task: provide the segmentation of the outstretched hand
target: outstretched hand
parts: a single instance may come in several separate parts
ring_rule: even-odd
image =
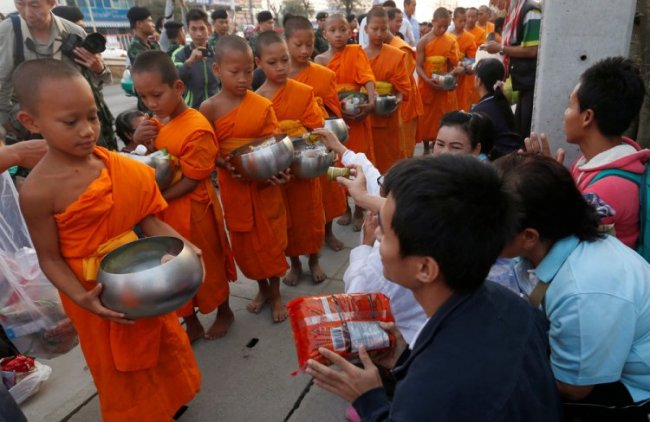
[[[125,314],[114,311],[104,306],[100,301],[99,297],[103,289],[103,285],[98,283],[94,288],[86,292],[75,300],[76,303],[83,308],[105,319],[107,319],[117,323],[131,325],[136,322],[125,318]]]
[[[325,145],[329,149],[335,152],[341,156],[345,153],[346,149],[334,133],[328,129],[322,128],[313,129],[313,133],[319,135],[321,143]]]
[[[538,138],[536,132],[531,132],[530,137],[524,139],[525,152],[535,154],[541,154],[547,157],[550,157],[554,159],[559,163],[563,165],[565,160],[566,153],[564,149],[560,148],[557,149],[555,156],[551,156],[550,145],[547,136],[542,132]]]
[[[373,363],[364,346],[360,346],[359,355],[363,368],[360,368],[349,362],[342,357],[326,348],[318,348],[321,355],[340,368],[340,370],[336,370],[311,359],[307,363],[306,373],[314,378],[316,385],[324,389],[333,393],[347,401],[352,402],[366,392],[378,387],[383,386],[381,380],[378,369]]]
[[[361,166],[356,164],[353,164],[347,167],[351,168],[351,172],[354,177],[353,179],[349,179],[342,177],[337,177],[336,181],[341,185],[346,188],[348,192],[355,202],[359,202],[363,200],[363,196],[367,194],[366,181],[365,175]]]

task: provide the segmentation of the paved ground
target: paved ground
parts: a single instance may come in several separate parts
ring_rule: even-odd
[[[231,305],[237,318],[227,337],[214,341],[197,341],[193,347],[203,378],[201,391],[180,420],[187,422],[210,421],[345,421],[343,414],[347,404],[338,398],[311,385],[309,377],[302,375],[293,377],[289,374],[298,366],[289,322],[276,324],[271,321],[271,315],[268,307],[259,315],[250,314],[245,308],[247,302],[254,297],[257,287],[255,282],[246,279],[240,274],[239,280],[231,285]],[[64,356],[44,362],[54,368],[51,377],[36,395],[23,404],[23,410],[31,422],[60,421],[89,422],[100,421],[99,405],[95,389],[79,348]],[[346,249],[336,253],[325,247],[320,254],[323,268],[330,278],[321,284],[314,286],[308,273],[304,274],[300,284],[294,287],[282,286],[282,294],[285,300],[300,296],[343,292],[342,276],[347,266],[350,249],[358,244],[358,233],[353,233],[350,227],[335,226],[336,235],[345,243]],[[135,106],[135,100],[124,96],[118,84],[105,88],[105,97],[114,114]],[[209,324],[214,315],[201,316],[204,325]],[[254,347],[247,347],[253,338],[258,340]],[[303,267],[308,268],[305,260]]]

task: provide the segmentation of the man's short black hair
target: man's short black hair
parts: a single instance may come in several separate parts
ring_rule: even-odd
[[[402,14],[403,13],[400,9],[396,8],[390,8],[387,10],[387,14],[389,21],[393,21],[396,17],[398,14]]]
[[[383,2],[381,6],[387,8],[395,8],[397,7],[396,3],[392,0],[387,0]]]
[[[84,16],[82,12],[79,7],[73,6],[67,6],[61,5],[53,8],[52,11],[53,14],[69,21],[75,23],[81,20],[84,20]]]
[[[640,111],[646,91],[639,70],[631,60],[621,57],[610,57],[598,62],[586,70],[580,77],[580,85],[577,92],[577,97],[581,112],[589,109],[593,110],[596,124],[600,132],[605,136],[614,137],[622,135]]]
[[[212,21],[214,21],[218,19],[228,19],[228,14],[226,9],[224,8],[217,8],[211,13],[211,17]]]
[[[356,17],[354,14],[350,14],[348,15],[347,15],[346,19],[348,23],[350,23],[357,18]]]
[[[177,38],[180,32],[181,28],[183,28],[183,24],[179,22],[173,21],[168,21],[164,23],[164,28],[167,34],[168,39],[173,40]]]
[[[516,227],[516,233],[528,228],[532,228],[538,231],[541,240],[551,244],[566,237],[573,235],[584,241],[591,241],[601,237],[598,231],[599,219],[595,209],[588,204],[578,189],[569,171],[554,159],[540,155],[512,153],[496,160],[494,164],[502,175],[507,189],[514,194],[517,200],[519,215]]]
[[[151,17],[151,13],[147,8],[138,6],[134,6],[128,10],[127,15],[128,21],[129,19],[131,29],[135,28],[137,22],[144,20]]]
[[[266,10],[259,12],[256,17],[258,23],[263,23],[273,19],[273,14],[269,11]]]
[[[447,155],[434,157],[416,158],[400,161],[391,168],[385,177],[383,188],[385,193],[395,200],[395,211],[390,226],[399,239],[401,256],[427,256],[436,260],[447,286],[455,292],[464,293],[470,292],[480,287],[497,257],[514,232],[514,222],[511,196],[505,191],[501,179],[493,168],[468,155]]]
[[[186,23],[189,27],[191,21],[197,21],[201,20],[202,21],[209,27],[210,27],[208,16],[206,12],[200,9],[191,9],[187,12],[186,17]]]
[[[316,13],[316,20],[328,19],[329,15],[327,12],[323,11]]]

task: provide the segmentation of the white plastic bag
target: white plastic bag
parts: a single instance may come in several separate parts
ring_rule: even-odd
[[[9,176],[5,173],[0,176],[0,322],[8,337],[23,355],[48,359],[66,353],[79,343],[75,330],[63,310],[57,289],[46,278],[39,267],[38,260],[17,203],[17,194]]]
[[[8,391],[18,404],[20,404],[28,398],[38,392],[39,389],[42,383],[48,379],[52,371],[52,369],[48,366],[35,361],[35,369]]]

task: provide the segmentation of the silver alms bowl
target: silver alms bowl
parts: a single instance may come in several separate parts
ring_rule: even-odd
[[[291,166],[291,174],[298,178],[305,179],[315,178],[327,172],[328,168],[333,164],[336,159],[336,153],[327,149],[327,147],[318,141],[314,142],[310,141],[308,137],[304,138],[295,138],[292,140],[294,149],[294,157]]]
[[[387,116],[393,113],[397,108],[397,100],[396,96],[392,95],[378,95],[375,100],[375,105],[374,114],[380,116]]]
[[[329,118],[325,119],[325,123],[324,128],[328,129],[334,133],[342,144],[345,144],[348,138],[348,127],[343,118]]]
[[[173,237],[160,236],[140,239],[121,246],[106,255],[101,261],[97,281],[104,286],[100,298],[106,307],[125,314],[127,318],[138,318],[162,315],[177,310],[190,300],[197,292],[204,278],[204,271],[201,259],[192,248],[180,239]],[[166,262],[162,263],[163,256]]]
[[[238,173],[248,180],[264,181],[277,174],[287,169],[292,164],[294,149],[291,141],[286,135],[277,135],[275,136],[260,138],[235,150],[230,153],[231,158],[230,162],[235,168]]]
[[[119,153],[121,154],[135,160],[143,163],[155,169],[155,180],[161,191],[162,191],[169,187],[173,179],[175,169],[171,159],[168,155],[155,153],[143,156],[130,153]]]

